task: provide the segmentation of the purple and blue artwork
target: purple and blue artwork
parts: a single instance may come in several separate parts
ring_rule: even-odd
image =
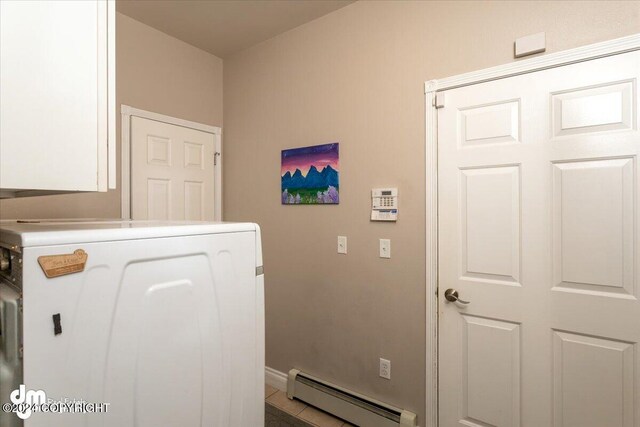
[[[320,145],[282,150],[281,155],[281,204],[339,204],[339,142]]]

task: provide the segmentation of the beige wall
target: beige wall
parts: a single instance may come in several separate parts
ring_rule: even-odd
[[[224,96],[225,134],[225,219],[258,221],[263,229],[266,279],[267,365],[284,372],[295,366],[325,379],[419,413],[421,426],[424,422],[425,328],[425,115],[423,82],[513,61],[513,42],[519,36],[546,31],[548,53],[640,32],[640,2],[403,2],[361,1],[265,42],[225,60]],[[339,206],[280,206],[280,150],[286,148],[340,141],[341,202]],[[370,223],[370,188],[396,185],[399,189],[400,220],[395,224]],[[392,381],[378,378],[378,357],[392,360]],[[392,259],[378,259],[378,238],[392,239]],[[348,256],[336,254],[336,236],[348,235]]]
[[[119,13],[117,17],[117,106],[123,104],[172,116],[215,126],[222,126],[223,111],[222,106],[222,88],[223,64],[221,59],[167,35]],[[120,217],[120,184],[118,180],[118,190],[102,193],[94,193],[35,197],[0,201],[0,218],[113,218]],[[120,143],[120,114],[118,106],[118,148]],[[118,164],[121,155],[118,150]]]
[[[640,31],[640,2],[403,2],[361,1],[245,51],[225,61],[224,95],[225,219],[257,221],[263,226],[267,307],[267,365],[282,371],[295,367],[418,413],[424,423],[425,267],[424,99],[422,82],[512,61],[514,38],[545,30],[549,53]],[[117,102],[211,125],[222,126],[222,60],[122,15],[118,14]],[[341,142],[341,204],[337,206],[281,206],[279,202],[280,149],[335,141]],[[119,217],[120,208],[119,190],[103,194],[64,195],[0,201],[0,218],[71,217]],[[379,186],[398,186],[400,193],[400,220],[395,225],[369,222],[370,188]],[[381,379],[377,374],[379,356],[392,360],[392,381]],[[393,259],[383,260],[377,257],[379,238],[391,238]],[[336,235],[348,235],[349,255],[336,255]]]

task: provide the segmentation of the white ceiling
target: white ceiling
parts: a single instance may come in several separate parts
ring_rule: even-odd
[[[355,0],[117,0],[117,11],[168,34],[220,57],[225,57],[327,14],[353,2]]]

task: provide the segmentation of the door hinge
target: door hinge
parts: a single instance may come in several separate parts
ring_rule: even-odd
[[[436,109],[444,108],[445,104],[445,93],[443,92],[437,92],[434,99],[434,105]]]
[[[218,165],[217,164],[217,160],[220,155],[221,157],[221,153],[219,152],[215,152],[214,155],[214,166]]]

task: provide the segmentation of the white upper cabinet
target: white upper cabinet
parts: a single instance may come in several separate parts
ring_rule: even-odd
[[[0,1],[0,197],[9,197],[82,191],[106,191],[115,185],[115,1]]]

